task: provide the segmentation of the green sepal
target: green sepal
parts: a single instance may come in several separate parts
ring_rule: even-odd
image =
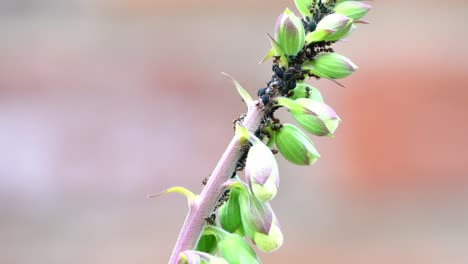
[[[279,65],[282,67],[288,68],[288,61],[284,51],[283,51],[281,47],[275,40],[275,39],[268,34],[267,34],[270,39],[273,51],[275,56],[279,56]]]
[[[277,101],[277,105],[286,107],[289,111],[294,112],[306,112],[306,109],[295,101],[285,97],[280,97],[276,99]]]
[[[305,44],[308,45],[308,44],[322,41],[326,40],[328,36],[329,36],[336,32],[336,31],[329,29],[322,29],[320,30],[316,30],[307,34],[305,38]]]
[[[294,125],[290,124],[285,124],[275,133],[276,145],[280,153],[289,161],[297,165],[311,165],[316,162],[320,155],[315,148],[313,143],[307,135]]]
[[[261,59],[263,60],[258,63],[261,64],[272,58],[274,56],[274,52],[273,48],[271,49],[270,49],[263,59]]]
[[[308,17],[312,18],[312,14],[311,14],[310,10],[312,3],[312,1],[310,0],[294,0],[296,7],[303,17]]]
[[[223,72],[222,73],[222,74],[229,78],[234,84],[239,94],[243,100],[247,105],[249,107],[251,106],[253,102],[252,98],[248,92],[233,78],[229,75]]]

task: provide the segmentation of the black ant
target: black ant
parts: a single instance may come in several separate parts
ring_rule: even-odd
[[[205,217],[205,219],[207,223],[207,224],[214,225],[216,224],[216,216],[214,213],[212,214],[208,217]]]

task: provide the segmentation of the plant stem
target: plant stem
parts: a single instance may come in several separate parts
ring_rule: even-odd
[[[198,203],[190,209],[175,246],[172,253],[169,264],[177,264],[180,253],[186,250],[193,250],[197,243],[205,226],[206,222],[205,218],[211,215],[216,204],[224,191],[223,184],[230,179],[237,166],[237,163],[243,154],[241,148],[238,138],[234,136],[215,168],[200,195]],[[254,133],[258,128],[265,113],[265,111],[259,106],[258,102],[253,102],[248,111],[242,124],[249,132]]]

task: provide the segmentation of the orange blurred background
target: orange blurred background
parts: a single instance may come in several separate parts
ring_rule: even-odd
[[[149,200],[145,196],[175,185],[182,185],[196,192],[201,191],[203,178],[209,175],[232,136],[232,120],[246,110],[231,83],[219,74],[222,70],[233,76],[253,94],[270,79],[270,64],[256,64],[270,47],[266,32],[273,33],[276,18],[286,6],[293,7],[293,1],[243,1],[69,0],[3,0],[0,4],[0,263],[166,263],[186,214],[186,202],[180,197],[171,195]],[[467,1],[370,1],[374,8],[365,19],[372,24],[359,27],[348,42],[335,45],[336,51],[350,57],[361,69],[343,82],[345,89],[326,81],[311,82],[322,91],[326,101],[338,112],[343,121],[334,138],[314,138],[322,157],[313,167],[299,167],[288,163],[278,156],[282,184],[278,197],[272,203],[283,229],[286,242],[278,252],[259,255],[265,263],[468,263],[468,139],[468,125],[465,121],[468,113],[468,34],[466,14],[468,5]],[[283,121],[293,122],[284,110],[280,115]]]

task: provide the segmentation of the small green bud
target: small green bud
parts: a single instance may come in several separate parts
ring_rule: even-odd
[[[279,226],[276,221],[272,224],[272,225],[268,235],[258,232],[255,233],[252,241],[253,241],[259,250],[266,253],[270,253],[278,249],[283,243],[283,235]]]
[[[219,251],[220,255],[230,264],[243,264],[248,263],[255,264],[259,264],[260,262],[256,254],[253,250],[247,243],[244,238],[236,234],[231,234],[227,233],[218,243]]]
[[[292,97],[290,98],[294,100],[301,98],[307,98],[312,99],[319,102],[324,102],[323,98],[319,90],[316,88],[308,84],[304,83],[298,83],[293,91],[294,92]]]
[[[245,191],[241,193],[240,197],[241,213],[243,224],[247,235],[256,246],[260,250],[264,252],[272,252],[278,249],[283,244],[283,235],[282,233],[275,215],[269,203],[267,202],[260,202],[255,196],[251,194],[249,190],[245,188]]]
[[[347,34],[350,29],[351,25],[353,24],[353,20],[343,15],[339,14],[330,14],[325,17],[318,23],[315,31],[310,33],[306,37],[306,43],[316,42],[323,41],[336,41],[342,38]]]
[[[335,13],[344,15],[355,20],[358,20],[365,16],[371,8],[371,6],[361,2],[357,1],[347,1],[339,4],[335,7]]]
[[[236,189],[231,189],[229,193],[229,197],[228,201],[223,204],[219,209],[218,213],[218,217],[220,221],[221,227],[225,230],[231,233],[237,233],[243,235],[244,233],[241,216],[239,201],[240,190]]]
[[[258,142],[253,141],[254,145],[249,150],[246,162],[245,171],[246,180],[251,190],[257,199],[263,202],[269,201],[274,198],[278,190],[279,184],[279,175],[278,166],[272,151],[262,142],[258,140]]]
[[[336,53],[323,53],[319,55],[313,60],[308,61],[302,65],[304,70],[309,70],[313,74],[319,77],[330,79],[339,79],[344,78],[350,75],[359,68],[350,60],[344,56]]]
[[[341,120],[332,108],[324,103],[318,102],[311,99],[302,98],[294,101],[287,98],[278,98],[278,104],[287,108],[291,113],[294,119],[308,132],[317,136],[332,136],[338,125]]]
[[[293,125],[289,124],[284,124],[275,134],[275,141],[279,151],[287,160],[295,164],[300,165],[312,165],[320,156],[309,137],[303,133],[300,129]]]
[[[202,235],[198,242],[195,250],[200,252],[204,252],[210,254],[214,254],[217,250],[217,241],[215,236],[210,234],[206,234]]]
[[[285,53],[285,54],[291,56],[295,56],[304,46],[305,42],[305,31],[301,19],[288,9],[286,9],[283,14],[278,17],[275,30],[275,39]]]

